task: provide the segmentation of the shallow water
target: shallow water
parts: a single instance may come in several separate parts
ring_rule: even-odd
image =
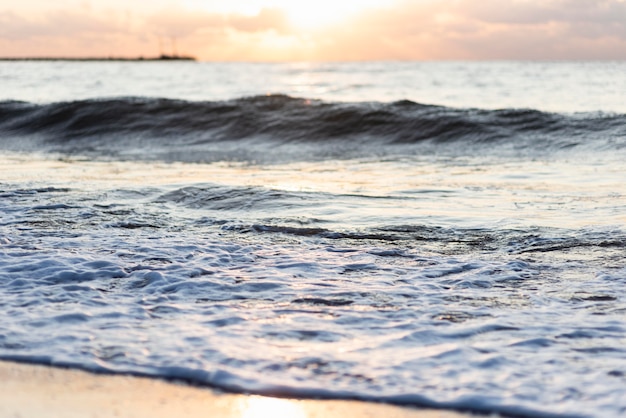
[[[235,88],[227,100],[195,102],[140,98],[87,100],[63,83],[80,100],[69,104],[59,91],[37,104],[1,103],[0,220],[0,302],[5,316],[0,325],[0,358],[182,379],[235,391],[334,398],[349,397],[524,416],[622,416],[626,410],[626,293],[626,230],[626,192],[623,169],[626,122],[623,115],[586,110],[578,115],[512,110],[472,110],[426,106],[408,102],[342,102],[274,96],[239,99]],[[466,77],[486,68],[495,73],[504,64],[466,64]],[[589,68],[570,64],[573,80],[584,76]],[[534,100],[521,83],[516,92],[520,102]],[[330,85],[348,73],[320,73]],[[521,64],[512,79],[526,77],[528,64]],[[141,64],[116,85],[129,85]],[[102,79],[116,67],[102,65]],[[148,90],[157,75],[138,86]],[[485,95],[496,98],[497,85]],[[450,63],[446,71],[462,71]]]

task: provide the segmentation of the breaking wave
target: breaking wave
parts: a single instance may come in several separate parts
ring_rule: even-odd
[[[496,149],[525,155],[542,154],[572,149],[613,150],[626,146],[626,115],[596,113],[558,114],[526,109],[483,110],[475,109],[459,109],[420,104],[411,101],[346,103],[312,100],[281,95],[267,95],[220,101],[191,102],[180,100],[145,98],[96,99],[48,104],[36,104],[14,101],[0,102],[0,146],[8,150],[53,152],[115,158],[203,162],[223,160],[267,160],[272,148],[281,145],[281,160],[364,157],[403,153],[422,153],[428,150],[449,150],[470,155],[476,152]]]

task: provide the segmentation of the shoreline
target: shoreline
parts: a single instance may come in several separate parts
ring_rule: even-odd
[[[199,417],[213,416],[223,418],[315,418],[319,417],[336,418],[352,417],[361,418],[384,416],[388,418],[470,418],[478,415],[445,410],[422,409],[378,403],[349,400],[319,400],[276,398],[255,395],[226,393],[210,388],[203,388],[157,379],[124,375],[113,375],[95,374],[79,370],[1,360],[0,365],[0,416],[57,417],[107,417],[111,416],[131,418],[148,416],[155,418],[176,416]]]

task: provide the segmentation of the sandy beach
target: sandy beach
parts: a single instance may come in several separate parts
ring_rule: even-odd
[[[127,376],[91,374],[83,371],[8,362],[0,362],[0,417],[144,417],[149,416],[153,418],[179,416],[189,417],[258,418],[266,417],[279,418],[349,417],[424,418],[467,418],[473,415],[447,411],[417,409],[383,404],[354,401],[338,401],[282,399],[249,395],[221,393],[210,389],[194,387],[152,379]]]

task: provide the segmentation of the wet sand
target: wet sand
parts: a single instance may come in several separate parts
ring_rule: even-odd
[[[417,409],[383,404],[354,401],[282,399],[250,395],[221,393],[212,389],[200,388],[153,379],[116,375],[98,375],[76,370],[7,362],[0,362],[0,417],[65,417],[149,417],[153,418],[168,417],[273,418],[356,418],[376,417],[395,418],[467,418],[473,415],[447,411]]]

